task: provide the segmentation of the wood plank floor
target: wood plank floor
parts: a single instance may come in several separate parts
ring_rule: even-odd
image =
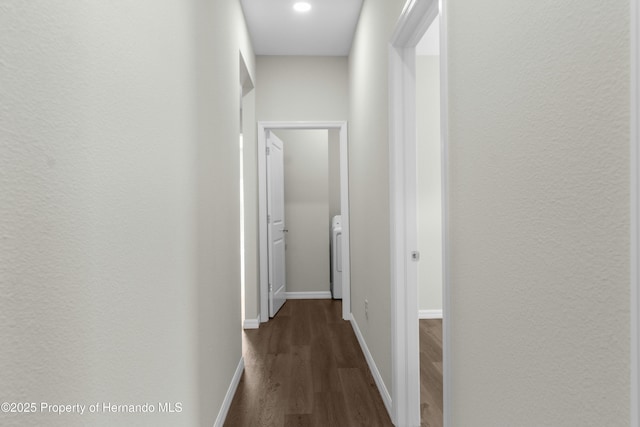
[[[420,392],[421,422],[421,427],[443,427],[443,385],[442,362],[442,319],[422,319],[419,321],[420,327],[420,366],[421,388]]]
[[[336,300],[288,300],[276,317],[256,330],[243,331],[243,352],[245,360],[245,369],[232,403],[224,426],[229,427],[382,427],[393,426],[384,405],[351,326],[348,322],[341,320],[341,302]]]

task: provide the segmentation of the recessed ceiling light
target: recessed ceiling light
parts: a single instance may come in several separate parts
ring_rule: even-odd
[[[306,2],[298,2],[294,4],[293,7],[295,11],[303,13],[304,12],[309,12],[307,11],[311,10],[311,4]]]

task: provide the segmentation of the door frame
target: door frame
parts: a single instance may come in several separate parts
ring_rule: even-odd
[[[630,251],[630,374],[630,425],[637,426],[640,422],[640,282],[640,133],[640,0],[631,0],[630,5],[630,98]]]
[[[419,0],[408,0],[403,10],[390,41],[389,52],[390,120],[389,126],[390,184],[391,281],[392,309],[392,416],[397,427],[420,426],[420,381],[419,342],[417,263],[411,259],[411,253],[417,250],[417,207],[416,203],[417,185],[416,139],[416,60],[415,47],[440,12],[440,74],[442,197],[443,301],[443,406],[444,426],[450,425],[451,416],[450,411],[451,382],[450,343],[451,320],[450,316],[448,202],[448,140],[447,79],[446,0]]]
[[[268,267],[267,210],[266,154],[266,132],[274,130],[338,130],[340,145],[340,194],[343,236],[343,283],[342,316],[344,320],[349,320],[351,311],[350,296],[350,263],[349,214],[348,175],[349,168],[348,161],[348,146],[347,121],[328,121],[324,122],[304,121],[258,121],[258,182],[259,210],[258,214],[259,230],[259,252],[260,266],[259,270],[260,296],[260,319],[262,323],[269,321],[268,301]]]

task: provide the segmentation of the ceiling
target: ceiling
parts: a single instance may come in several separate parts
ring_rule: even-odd
[[[347,56],[350,51],[363,0],[304,0],[313,6],[309,12],[301,13],[294,11],[293,5],[297,0],[241,0],[242,6],[254,49],[255,55],[297,55],[320,56]]]

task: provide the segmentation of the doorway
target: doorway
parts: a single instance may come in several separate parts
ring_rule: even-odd
[[[420,383],[420,408],[421,426],[442,427],[443,419],[442,370],[442,203],[440,117],[440,86],[439,63],[440,57],[439,34],[439,19],[435,18],[416,47],[416,115],[417,203],[417,247],[420,253],[418,267],[419,333]]]
[[[441,5],[435,0],[408,0],[391,39],[389,54],[390,76],[390,169],[391,217],[392,330],[392,352],[393,416],[397,426],[420,426],[420,376],[419,339],[418,268],[420,257],[418,238],[417,152],[416,135],[417,131],[416,106],[416,46],[432,23],[440,16],[440,85],[441,203],[442,237],[441,248],[442,260],[443,372],[443,410],[444,426],[449,425],[450,365],[448,361],[450,339],[448,269],[447,192],[447,102],[446,0],[441,0]]]
[[[260,322],[267,322],[269,318],[269,234],[268,211],[268,194],[267,171],[268,164],[267,149],[267,143],[270,133],[279,131],[318,130],[337,131],[339,140],[339,161],[340,179],[339,188],[343,235],[342,269],[343,275],[342,317],[346,320],[350,318],[350,310],[349,236],[348,181],[348,148],[346,122],[258,122],[258,174],[259,212],[258,217],[259,221],[260,285]],[[327,227],[327,236],[329,231]]]

